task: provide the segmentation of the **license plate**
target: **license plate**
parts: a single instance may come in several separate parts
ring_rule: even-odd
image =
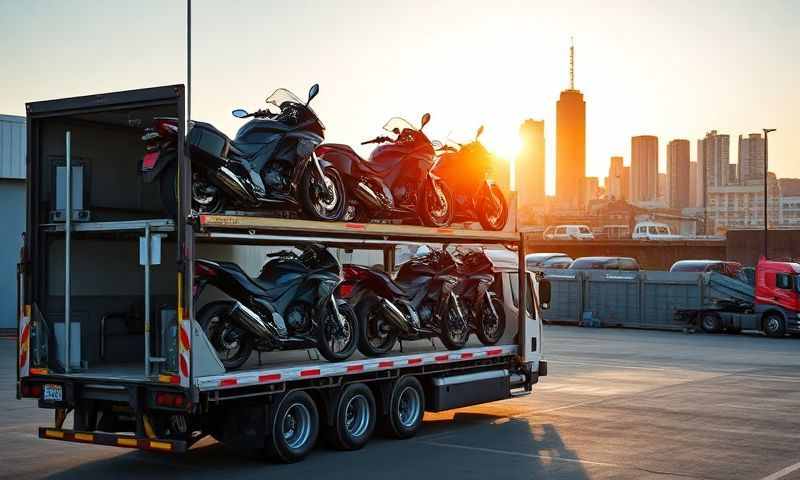
[[[63,386],[54,384],[45,384],[43,390],[43,401],[51,401],[58,402],[63,401]]]

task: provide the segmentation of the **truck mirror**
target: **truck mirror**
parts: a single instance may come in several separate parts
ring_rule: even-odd
[[[542,310],[546,310],[550,308],[551,296],[551,284],[548,279],[543,279],[539,281],[539,298]]]

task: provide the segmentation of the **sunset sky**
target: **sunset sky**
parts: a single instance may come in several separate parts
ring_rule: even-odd
[[[193,38],[192,117],[211,122],[232,136],[242,121],[230,116],[232,108],[258,109],[272,89],[286,87],[303,97],[311,83],[319,82],[322,90],[313,105],[327,127],[327,141],[355,144],[378,134],[387,118],[398,115],[416,122],[426,110],[433,115],[427,131],[432,138],[468,138],[480,124],[486,125],[485,142],[500,154],[512,157],[519,144],[518,127],[525,118],[545,119],[547,140],[548,190],[552,194],[555,136],[555,103],[561,90],[568,86],[568,51],[570,35],[576,38],[576,84],[587,100],[587,175],[605,176],[611,155],[623,155],[629,164],[631,135],[650,134],[659,136],[661,171],[665,171],[667,142],[674,138],[690,138],[695,161],[695,141],[711,128],[731,135],[731,159],[736,161],[736,136],[768,127],[778,129],[770,137],[770,165],[782,177],[800,177],[800,1],[649,2],[425,1],[193,1]],[[0,1],[0,57],[4,67],[0,76],[0,114],[24,114],[24,102],[94,93],[185,82],[185,2],[156,1]]]

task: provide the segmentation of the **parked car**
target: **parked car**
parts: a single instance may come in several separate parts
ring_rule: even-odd
[[[731,261],[713,260],[681,260],[674,263],[670,268],[670,272],[717,272],[732,278],[736,278],[749,283],[748,277],[740,263]]]
[[[631,237],[635,240],[677,240],[683,238],[682,236],[674,234],[671,231],[669,225],[662,223],[648,221],[637,223]]]
[[[563,253],[534,253],[526,255],[526,268],[532,271],[544,269],[548,268],[553,269],[566,269],[574,261],[571,257]]]
[[[546,240],[593,240],[594,236],[590,228],[585,225],[559,225],[557,226],[550,226],[544,231],[543,238]]]
[[[581,257],[574,260],[568,268],[571,270],[608,270],[631,271],[637,271],[642,270],[636,259],[629,257],[606,257],[598,256],[596,257]]]

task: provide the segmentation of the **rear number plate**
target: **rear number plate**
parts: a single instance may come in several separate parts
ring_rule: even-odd
[[[51,401],[58,402],[63,401],[63,389],[62,385],[50,384],[45,384],[43,390],[43,401]]]

